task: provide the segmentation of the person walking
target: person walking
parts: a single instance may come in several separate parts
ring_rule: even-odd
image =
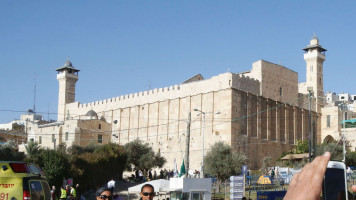
[[[155,170],[154,173],[153,179],[156,180],[157,178],[157,174]]]
[[[272,168],[271,173],[271,177],[273,183],[274,181],[275,172],[273,168]]]
[[[153,177],[152,178],[152,173],[150,169],[148,173],[149,179],[151,181]]]
[[[143,182],[143,174],[141,170],[139,170],[139,178],[140,182]]]
[[[139,170],[137,168],[135,171],[135,175],[136,181],[139,181]]]
[[[75,199],[80,200],[81,198],[81,190],[79,184],[76,184],[76,192],[77,198]]]
[[[55,186],[52,186],[51,195],[51,200],[56,200],[56,199],[55,188],[56,190]]]
[[[160,171],[160,179],[163,179],[164,175],[164,173],[162,169]]]
[[[62,200],[66,200],[67,198],[67,192],[65,188],[63,187],[65,186],[61,186],[61,194],[60,199]]]
[[[75,187],[71,186],[70,187],[70,195],[72,198],[73,199],[77,199],[77,195]]]
[[[66,189],[67,198],[70,194],[70,186],[68,185],[66,185],[65,191]]]

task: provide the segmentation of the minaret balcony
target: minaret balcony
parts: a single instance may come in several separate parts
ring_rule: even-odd
[[[322,53],[317,51],[311,51],[313,52],[308,52],[304,54],[304,58],[305,60],[310,59],[320,58],[324,60],[325,60],[325,54]]]

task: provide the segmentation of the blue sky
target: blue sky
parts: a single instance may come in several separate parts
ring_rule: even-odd
[[[0,88],[0,123],[4,123],[20,117],[21,112],[33,107],[33,90],[35,77],[37,84],[36,107],[37,112],[57,113],[58,84],[55,69],[63,65],[67,58],[80,70],[77,86],[76,101],[85,103],[136,92],[178,84],[199,73],[208,78],[227,71],[236,72],[249,71],[253,62],[262,59],[285,66],[299,73],[299,82],[305,81],[305,65],[302,48],[306,47],[315,32],[322,46],[327,49],[324,67],[324,91],[345,92],[356,94],[356,88],[354,82],[356,71],[355,51],[356,43],[355,37],[356,33],[355,19],[356,1],[350,1],[285,1],[131,1],[92,1],[88,0],[64,1],[41,0],[35,1],[24,1],[1,0],[0,5],[0,67],[1,71]],[[56,120],[56,113],[49,117]]]

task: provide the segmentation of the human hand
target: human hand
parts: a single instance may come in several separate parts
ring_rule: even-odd
[[[323,179],[327,166],[331,156],[329,152],[325,152],[324,155],[316,157],[312,162],[308,164],[298,173],[294,175],[288,189],[287,193],[284,198],[284,200],[295,200],[299,199],[308,200],[319,200],[321,192]],[[356,187],[353,186],[356,192]]]

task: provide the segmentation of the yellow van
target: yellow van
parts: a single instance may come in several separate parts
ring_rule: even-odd
[[[35,164],[23,162],[9,161],[0,161],[0,200],[50,200],[51,198],[50,188],[43,172],[39,166]]]

